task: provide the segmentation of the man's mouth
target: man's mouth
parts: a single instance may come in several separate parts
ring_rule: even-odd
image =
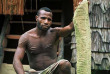
[[[48,28],[50,26],[43,25],[44,28]]]

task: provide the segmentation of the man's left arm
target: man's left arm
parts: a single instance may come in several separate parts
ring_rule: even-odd
[[[57,28],[58,30],[58,36],[63,37],[67,36],[68,35],[73,31],[74,31],[74,25],[72,21],[70,24],[62,28]]]

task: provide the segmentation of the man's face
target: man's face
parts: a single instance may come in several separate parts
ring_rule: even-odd
[[[52,23],[52,13],[50,12],[44,11],[46,10],[41,10],[39,15],[37,17],[36,15],[37,26],[39,29],[45,31],[49,29]]]

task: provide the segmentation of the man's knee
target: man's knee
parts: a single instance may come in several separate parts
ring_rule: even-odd
[[[61,62],[59,64],[60,69],[63,70],[67,70],[71,68],[71,63],[67,60],[61,60]]]

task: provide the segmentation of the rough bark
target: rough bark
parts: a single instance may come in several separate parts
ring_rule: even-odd
[[[91,41],[90,26],[89,18],[88,9],[88,1],[87,0],[83,0],[78,6],[75,11],[74,14],[73,22],[75,26],[75,31],[76,41],[77,45],[76,43],[77,55],[77,67],[76,65],[77,69],[77,74],[91,74]]]

